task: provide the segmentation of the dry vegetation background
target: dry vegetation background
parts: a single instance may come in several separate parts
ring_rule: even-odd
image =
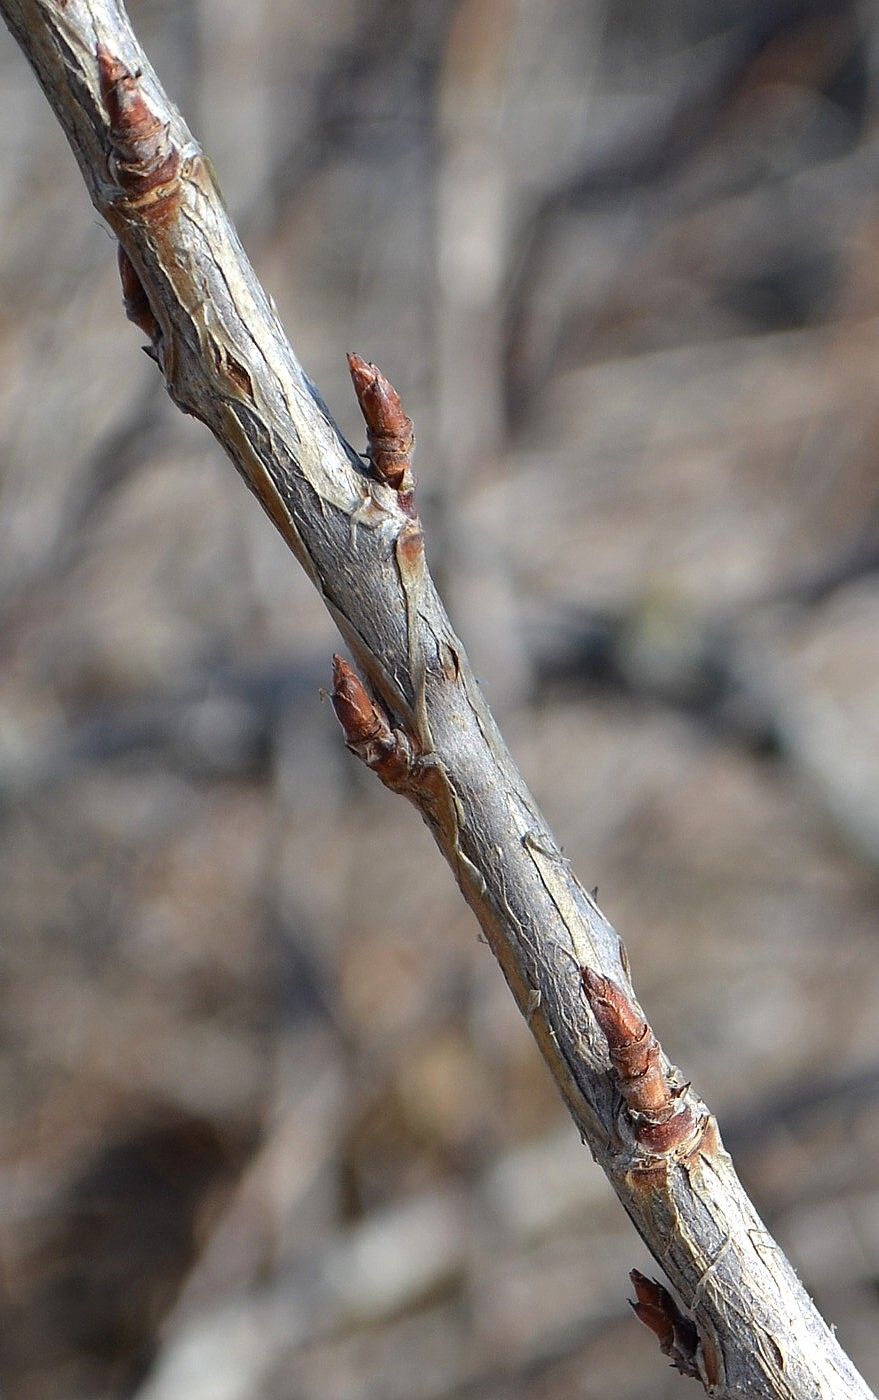
[[[363,445],[343,353],[353,347],[386,369],[416,420],[421,503],[435,573],[519,761],[581,874],[628,941],[638,990],[667,1049],[716,1110],[750,1191],[867,1377],[879,1381],[879,572],[879,9],[839,0],[227,0],[140,0],[129,8],[162,78],[207,147],[248,248],[305,364],[351,437]],[[670,1400],[696,1390],[670,1371],[625,1307],[630,1266],[656,1271],[576,1136],[470,915],[414,813],[358,768],[320,696],[337,640],[310,587],[202,428],[176,414],[121,311],[113,244],[91,211],[67,147],[14,44],[0,35],[0,748],[2,1390],[6,1400]]]

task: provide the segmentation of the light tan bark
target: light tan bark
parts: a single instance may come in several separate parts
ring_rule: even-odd
[[[204,156],[165,95],[116,0],[0,0],[0,11],[24,50],[71,143],[93,201],[125,249],[129,314],[151,335],[170,395],[179,406],[207,424],[307,571],[381,703],[375,730],[357,750],[421,810],[481,926],[581,1133],[696,1325],[673,1328],[666,1302],[646,1289],[639,1315],[673,1332],[678,1359],[717,1397],[755,1396],[849,1400],[871,1394],[816,1310],[742,1189],[707,1110],[655,1047],[633,998],[625,954],[617,934],[571,872],[500,738],[427,572],[420,529],[403,496],[363,470],[298,363],[233,231]],[[357,692],[348,696],[350,723],[372,723]]]

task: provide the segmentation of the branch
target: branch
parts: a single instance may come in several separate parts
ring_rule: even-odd
[[[714,1396],[862,1398],[870,1395],[753,1209],[733,1170],[709,1111],[665,1059],[635,999],[619,936],[574,876],[506,750],[430,579],[412,493],[411,426],[387,381],[357,356],[351,370],[369,428],[369,470],[344,441],[294,355],[225,213],[209,164],[160,86],[117,0],[0,0],[0,11],[24,50],[70,141],[93,202],[118,237],[126,312],[147,335],[173,401],[211,429],[318,589],[367,681],[337,660],[334,700],[350,748],[419,808],[476,915],[577,1126],[690,1316],[686,1320],[660,1285],[640,1285],[638,1311],[674,1358]]]

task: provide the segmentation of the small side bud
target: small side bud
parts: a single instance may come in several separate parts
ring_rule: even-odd
[[[339,655],[333,655],[333,690],[331,698],[336,715],[344,731],[347,743],[353,748],[373,742],[390,742],[392,738],[390,727],[382,713],[373,702],[360,678],[350,665]]]
[[[698,1345],[698,1334],[694,1323],[679,1310],[670,1293],[657,1281],[648,1279],[637,1270],[630,1271],[630,1278],[636,1293],[636,1301],[629,1303],[638,1318],[657,1337],[661,1350],[681,1374],[697,1379],[701,1379],[696,1360]]]
[[[333,707],[344,732],[347,746],[390,787],[397,790],[404,786],[410,770],[411,751],[404,736],[392,728],[383,710],[370,696],[359,676],[343,658],[335,654],[333,658],[333,690],[331,696]]]
[[[153,345],[159,339],[160,329],[139,275],[124,248],[118,244],[118,263],[123,296],[123,304],[126,317],[146,333]]]
[[[582,982],[591,1011],[607,1040],[609,1055],[638,1145],[652,1155],[665,1155],[691,1139],[695,1128],[695,1119],[691,1107],[680,1099],[681,1090],[671,1084],[664,1066],[661,1048],[652,1030],[634,1004],[614,981],[584,966],[581,970]]]
[[[168,127],[151,111],[144,98],[138,77],[132,74],[125,64],[100,44],[97,51],[100,90],[108,115],[112,148],[111,169],[117,182],[132,204],[155,217],[167,218],[179,198],[180,153],[171,141]]]
[[[375,365],[352,352],[347,357],[353,385],[367,428],[368,453],[374,476],[400,493],[411,492],[414,483],[411,474],[411,460],[414,447],[414,435],[412,422],[404,412],[400,398],[396,391]]]

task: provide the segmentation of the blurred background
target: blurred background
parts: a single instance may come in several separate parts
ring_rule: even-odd
[[[286,0],[139,0],[128,7],[158,71],[211,156],[246,245],[303,361],[356,446],[364,444],[343,355],[353,348],[382,365],[417,423],[419,494],[434,571],[517,759],[579,872],[628,941],[637,988],[665,1047],[717,1113],[748,1189],[866,1377],[879,1382],[879,400],[879,7],[836,0]],[[637,1400],[690,1394],[626,1307],[629,1267],[657,1272],[576,1134],[475,925],[417,817],[350,758],[322,695],[337,639],[309,585],[204,429],[174,411],[121,308],[113,242],[91,209],[66,144],[16,47],[0,35],[0,1122],[0,1370],[5,1400]]]

